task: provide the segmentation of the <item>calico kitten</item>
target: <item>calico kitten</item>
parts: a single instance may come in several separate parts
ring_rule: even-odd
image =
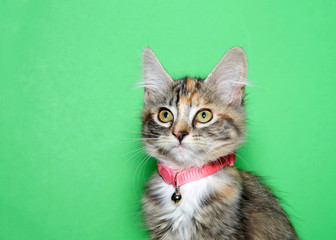
[[[150,49],[145,49],[143,53],[144,95],[144,108],[142,114],[142,132],[144,145],[150,155],[155,157],[161,166],[169,170],[175,171],[172,183],[167,182],[159,173],[155,173],[147,184],[145,194],[142,201],[147,226],[153,239],[199,240],[204,239],[258,239],[262,240],[271,239],[298,239],[294,229],[276,198],[266,186],[262,184],[258,178],[250,173],[238,170],[234,167],[229,166],[217,168],[214,174],[190,181],[181,186],[176,183],[177,173],[188,172],[190,168],[196,171],[205,166],[220,164],[219,159],[228,159],[223,156],[234,156],[235,152],[244,141],[245,130],[244,90],[246,85],[247,63],[245,53],[241,48],[236,47],[228,51],[205,80],[188,77],[175,81],[169,76]],[[181,200],[174,198],[183,196]]]

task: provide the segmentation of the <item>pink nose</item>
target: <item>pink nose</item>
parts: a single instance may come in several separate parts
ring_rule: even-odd
[[[182,141],[187,134],[188,136],[188,132],[184,131],[174,131],[172,134],[177,138],[180,143],[180,145]]]

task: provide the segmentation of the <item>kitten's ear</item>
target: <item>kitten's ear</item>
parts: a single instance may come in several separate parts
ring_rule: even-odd
[[[247,67],[247,63],[246,56],[243,50],[238,47],[234,47],[227,52],[222,58],[211,73],[208,76],[205,81],[209,83],[219,95],[225,99],[229,104],[237,106],[241,105],[242,101],[244,97],[244,92],[246,83]]]
[[[155,98],[164,96],[164,91],[174,82],[162,66],[157,58],[151,49],[147,48],[143,51],[142,59],[144,84],[145,90],[144,99],[145,103],[147,103],[155,101]]]

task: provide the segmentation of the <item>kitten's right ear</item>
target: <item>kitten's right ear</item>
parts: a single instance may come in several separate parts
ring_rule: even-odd
[[[154,102],[157,97],[164,97],[164,93],[167,88],[174,82],[162,66],[157,58],[151,49],[147,48],[143,50],[142,61],[143,67],[144,89],[145,87],[144,99],[145,103]]]

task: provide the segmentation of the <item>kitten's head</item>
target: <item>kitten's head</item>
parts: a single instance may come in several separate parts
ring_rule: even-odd
[[[145,147],[150,154],[172,168],[181,169],[199,166],[235,151],[244,140],[245,130],[244,91],[246,83],[247,65],[245,53],[242,49],[237,47],[228,51],[205,80],[188,77],[175,81],[166,72],[152,51],[148,48],[143,51],[143,68],[145,92],[144,97],[144,108],[142,114],[142,134]]]

